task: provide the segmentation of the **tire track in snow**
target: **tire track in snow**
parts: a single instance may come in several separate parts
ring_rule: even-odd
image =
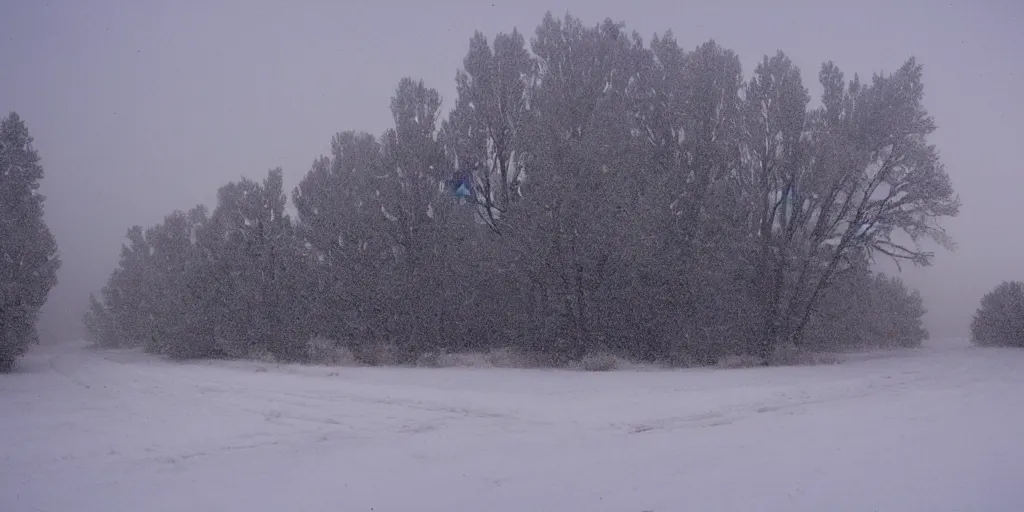
[[[670,431],[685,428],[703,428],[727,425],[763,414],[783,412],[793,415],[807,406],[829,404],[874,397],[880,394],[907,391],[912,385],[921,383],[929,379],[929,375],[919,371],[900,371],[896,379],[892,374],[882,376],[877,380],[873,380],[864,385],[814,396],[798,389],[784,391],[781,396],[767,401],[760,400],[678,416],[671,416],[631,423],[624,426],[629,434],[638,434],[655,431]],[[793,392],[806,395],[802,398],[794,398],[789,395]]]
[[[49,366],[54,372],[60,375],[76,385],[85,389],[91,389],[91,385],[87,384],[79,379],[74,377],[73,372],[60,369],[57,361],[61,358],[61,354],[55,354],[48,357]]]

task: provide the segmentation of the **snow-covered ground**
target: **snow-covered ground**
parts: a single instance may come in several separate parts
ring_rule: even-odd
[[[252,363],[171,363],[128,351],[104,352],[74,345],[36,348],[21,363],[19,373],[0,376],[0,511],[113,511],[619,511],[928,511],[1024,511],[1024,351],[947,346],[855,359],[837,366],[731,370],[635,370],[601,373],[531,370],[277,367]]]

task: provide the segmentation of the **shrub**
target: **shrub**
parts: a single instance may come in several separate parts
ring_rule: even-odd
[[[353,352],[355,360],[360,363],[372,366],[387,366],[396,365],[402,362],[400,349],[395,343],[382,341],[377,341],[353,345]]]
[[[824,352],[801,348],[791,343],[783,344],[776,348],[772,357],[770,363],[777,366],[790,366],[807,365],[809,366],[839,364],[842,360],[834,353]]]
[[[415,364],[416,367],[437,368],[443,367],[441,359],[442,355],[438,352],[426,352],[417,357]]]
[[[972,343],[983,346],[1001,346],[1024,347],[1024,282],[1014,281],[1009,281],[1002,283],[983,297],[979,308],[972,319],[971,328]]]
[[[741,355],[729,355],[721,357],[717,362],[716,366],[720,368],[730,369],[741,368],[748,368],[760,366],[763,366],[764,360],[758,356],[746,354]]]
[[[488,360],[488,354],[475,352],[469,353],[443,353],[438,355],[437,362],[438,366],[443,367],[482,368],[491,367],[496,366]]]
[[[356,359],[352,351],[333,340],[321,337],[317,337],[307,341],[307,361],[314,364],[330,365],[334,366],[345,365],[351,365],[356,363]]]
[[[580,362],[580,366],[584,371],[597,372],[617,370],[620,366],[620,359],[610,354],[602,353],[597,354],[591,354],[583,357]]]
[[[497,348],[499,349],[494,349],[484,354],[484,359],[490,366],[502,368],[510,368],[519,366],[517,359],[512,351],[507,348]]]
[[[261,348],[257,349],[254,349],[248,353],[247,359],[256,362],[267,364],[275,364],[279,363],[278,358],[268,350]]]

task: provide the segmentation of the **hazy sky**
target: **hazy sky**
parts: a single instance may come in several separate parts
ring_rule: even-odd
[[[283,166],[289,192],[338,131],[356,129],[378,134],[390,125],[389,99],[401,76],[420,78],[443,94],[446,113],[455,100],[454,78],[474,29],[492,35],[516,27],[530,38],[547,10],[559,15],[569,12],[591,25],[606,17],[622,21],[645,37],[671,29],[686,50],[712,38],[739,53],[747,76],[762,56],[783,49],[802,69],[806,85],[818,96],[817,73],[823,61],[834,60],[848,76],[894,70],[911,55],[925,65],[926,104],[940,128],[933,136],[963,203],[961,216],[945,224],[960,246],[955,253],[940,252],[932,268],[903,271],[906,282],[922,291],[929,311],[926,321],[934,337],[964,335],[979,298],[1002,279],[1024,279],[1024,207],[1020,201],[1024,167],[1024,78],[1018,64],[1024,51],[1024,3],[1017,1],[698,1],[456,1],[392,2],[292,1],[0,0],[0,113],[16,110],[26,121],[44,161],[47,220],[60,245],[64,265],[45,312],[44,338],[64,338],[78,322],[88,292],[100,288],[116,263],[123,234],[132,224],[152,225],[172,210],[213,203],[217,187],[243,175],[261,179],[269,168]]]

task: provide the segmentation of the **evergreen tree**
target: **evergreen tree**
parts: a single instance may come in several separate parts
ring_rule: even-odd
[[[38,192],[39,182],[43,177],[43,169],[26,125],[16,113],[10,113],[0,124],[0,371],[9,371],[33,341],[37,341],[36,326],[38,314],[50,291],[57,282],[57,272],[60,266],[57,245],[43,218],[44,197]]]

